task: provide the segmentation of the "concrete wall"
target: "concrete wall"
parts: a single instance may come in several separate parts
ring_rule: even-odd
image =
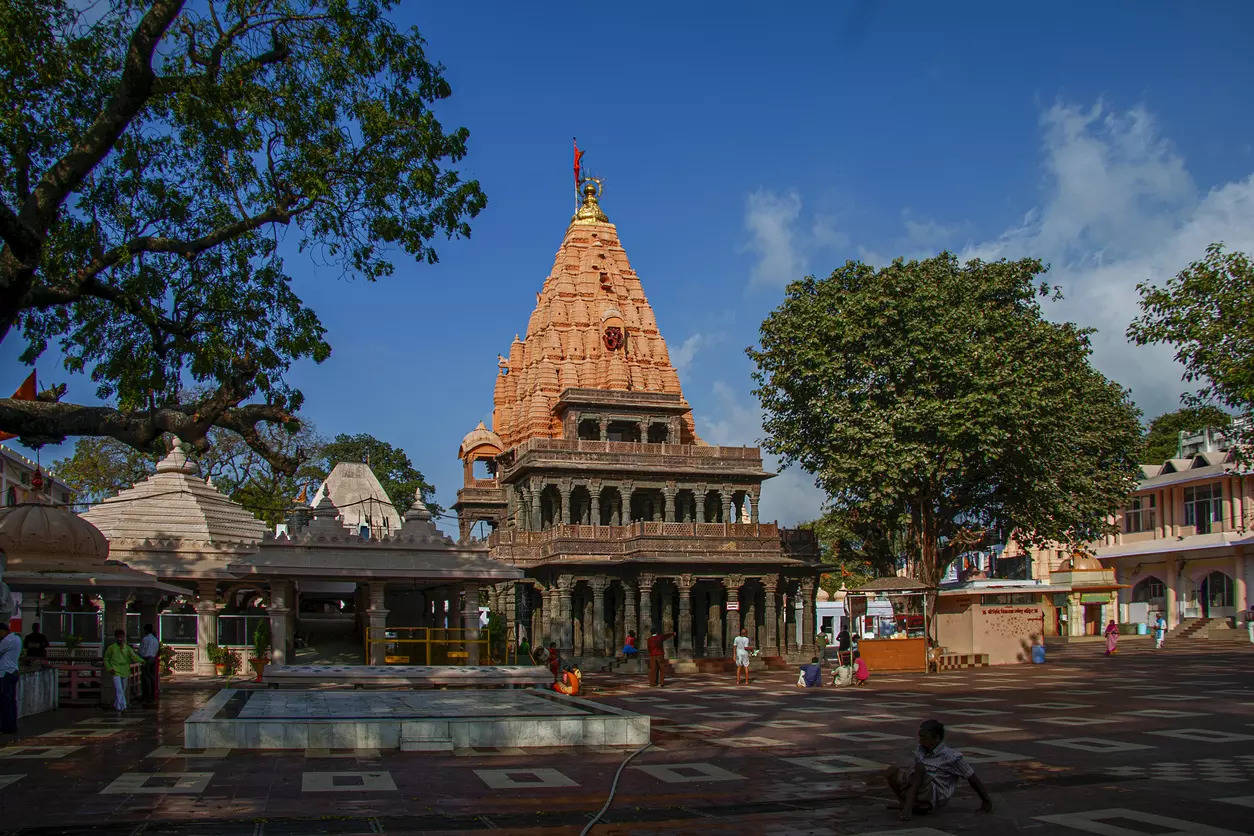
[[[17,691],[18,716],[23,717],[55,709],[59,706],[59,695],[57,673],[53,668],[46,668],[41,670],[20,672]]]
[[[934,617],[936,625],[937,640],[949,653],[966,654],[977,652],[973,649],[972,610],[976,608],[973,599],[961,599],[954,601],[947,601],[942,598],[938,603],[938,610]]]
[[[986,605],[979,603],[979,598],[941,598],[935,617],[938,641],[948,653],[965,654],[988,654],[990,664],[1011,664],[1030,661],[1031,645],[1042,638],[1043,625],[1052,617],[1052,605],[1040,603],[1029,605]]]

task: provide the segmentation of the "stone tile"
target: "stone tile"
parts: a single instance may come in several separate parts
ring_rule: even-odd
[[[390,792],[398,790],[389,772],[383,771],[358,772],[353,771],[338,771],[334,772],[302,772],[302,792]]]
[[[529,789],[575,787],[580,785],[557,770],[550,768],[524,769],[474,769],[475,773],[486,786],[492,789]]]
[[[716,782],[745,780],[745,777],[713,764],[701,762],[691,763],[644,765],[631,767],[665,783]]]
[[[69,737],[83,739],[102,739],[118,734],[121,729],[115,728],[69,728],[59,729],[37,735],[34,739],[57,738],[64,738]]]
[[[1128,742],[1087,737],[1069,738],[1037,741],[1045,745],[1053,746],[1100,754],[1126,752],[1153,749],[1155,746]]]
[[[1189,821],[1123,808],[1108,808],[1106,809],[1033,817],[1037,820],[1103,836],[1147,836],[1152,833],[1156,836],[1237,836],[1239,832],[1206,825],[1196,821]],[[1122,822],[1144,825],[1136,828],[1124,826]]]
[[[201,794],[207,787],[215,774],[211,772],[161,772],[153,773],[125,772],[99,792],[102,794]]]
[[[1170,694],[1157,693],[1153,694],[1141,694],[1133,695],[1135,698],[1169,702],[1190,702],[1205,698],[1204,695],[1190,694]]]
[[[661,729],[669,732],[694,733],[717,732],[722,731],[716,727],[700,724],[675,724],[669,723]]]
[[[1045,717],[1031,717],[1025,718],[1033,721],[1065,726],[1085,726],[1103,724],[1114,722],[1118,722],[1118,718],[1108,717],[1074,716],[1065,716]]]
[[[195,750],[184,749],[178,746],[169,745],[158,747],[144,757],[150,759],[173,758],[209,758],[218,759],[226,757],[230,752],[230,748],[214,748]]]
[[[349,748],[339,749],[310,747],[304,750],[305,758],[377,758],[381,751],[376,748]]]
[[[863,831],[853,836],[952,836],[951,832],[929,827],[906,827],[908,828],[868,831]]]
[[[1002,715],[1009,713],[1007,710],[980,708],[969,708],[963,707],[954,710],[955,714],[960,718],[989,716]]]
[[[823,733],[819,736],[865,743],[875,743],[879,742],[915,740],[914,736],[877,732],[879,731],[866,731],[830,732]]]
[[[885,714],[846,714],[843,719],[854,720],[861,722],[883,723],[886,722],[912,722],[919,719],[917,716],[909,715]]]
[[[1039,703],[1027,703],[1021,704],[1020,708],[1026,708],[1048,710],[1076,710],[1092,708],[1093,704],[1081,704],[1070,702],[1041,702]]]
[[[1162,730],[1148,732],[1153,735],[1209,744],[1238,742],[1254,740],[1254,735],[1236,733],[1207,729],[1186,728],[1182,729]]]
[[[784,758],[780,760],[826,774],[836,774],[858,772],[865,772],[885,769],[889,764],[849,755],[835,754],[809,757]]]
[[[1156,718],[1176,718],[1206,716],[1211,716],[1209,713],[1172,710],[1168,709],[1145,709],[1136,711],[1122,712],[1124,715],[1130,716]]]
[[[143,722],[143,718],[123,717],[94,717],[78,721],[77,725],[102,726],[130,726],[139,724]]]
[[[25,774],[4,774],[0,776],[0,791],[25,777]]]
[[[785,719],[780,720],[766,720],[758,721],[754,724],[779,729],[821,728],[825,725],[823,724],[799,720]]]
[[[710,742],[731,748],[758,748],[788,745],[786,741],[760,736],[752,736],[738,735],[733,737],[715,739]]]
[[[56,759],[64,757],[83,748],[82,746],[70,745],[42,746],[16,745],[0,748],[0,758],[11,759]]]
[[[986,697],[944,697],[938,699],[938,702],[953,702],[963,704],[971,704],[989,702],[999,702],[1004,700],[1000,698]]]
[[[1254,795],[1249,795],[1245,796],[1241,796],[1218,798],[1211,799],[1212,801],[1217,802],[1242,806],[1247,807],[1254,808]]]
[[[1018,728],[993,725],[979,724],[963,724],[950,724],[946,725],[946,732],[956,732],[968,734],[997,734],[1017,732],[1023,731]]]
[[[676,703],[668,706],[668,710],[679,710],[684,711],[688,710],[705,711],[709,711],[713,712],[718,710],[706,704],[686,703]]]
[[[962,746],[959,750],[969,763],[996,763],[1029,760],[1034,759],[1028,755],[980,747]]]

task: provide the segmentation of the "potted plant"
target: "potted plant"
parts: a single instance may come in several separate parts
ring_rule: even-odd
[[[229,678],[238,672],[241,666],[241,658],[238,652],[229,648],[222,648],[221,650],[223,665],[223,674]]]
[[[161,675],[170,676],[174,673],[175,650],[168,645],[160,645],[158,656],[158,662]]]
[[[68,658],[72,659],[77,655],[76,650],[82,643],[83,639],[81,636],[73,634],[66,634],[63,639]]]
[[[221,676],[226,676],[226,649],[214,643],[209,643],[206,647],[206,653],[210,662],[214,665],[216,675]]]
[[[263,671],[268,661],[268,655],[271,649],[271,636],[268,617],[258,622],[253,634],[253,657],[249,660],[256,674],[255,682],[262,682]]]

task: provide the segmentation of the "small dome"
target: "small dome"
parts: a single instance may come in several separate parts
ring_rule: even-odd
[[[458,454],[459,459],[464,458],[466,454],[480,446],[492,446],[499,452],[503,452],[505,447],[501,438],[495,433],[487,429],[481,420],[476,428],[464,437],[459,447]]]
[[[1100,562],[1091,556],[1083,552],[1076,552],[1070,557],[1064,560],[1060,565],[1058,571],[1066,572],[1069,571],[1083,571],[1102,570],[1103,567]]]
[[[831,595],[825,589],[819,588],[816,594],[816,602],[829,602],[831,599]]]
[[[0,547],[9,561],[30,560],[60,562],[68,560],[98,563],[107,560],[109,551],[108,540],[94,525],[63,507],[35,503],[12,506],[0,514]]]

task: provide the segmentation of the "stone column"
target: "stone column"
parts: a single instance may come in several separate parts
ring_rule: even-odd
[[[386,607],[385,592],[386,587],[385,583],[377,581],[368,582],[368,599],[369,605],[367,610],[368,624],[368,637],[379,640],[368,643],[369,657],[366,664],[382,666],[386,664],[386,643],[382,641],[385,637],[388,611]]]
[[[681,658],[691,658],[694,654],[694,644],[691,594],[694,581],[693,575],[685,574],[675,578],[679,591],[679,610],[677,630],[678,634],[678,653]]]
[[[727,523],[736,522],[733,518],[733,512],[732,491],[728,489],[724,489],[720,493],[723,510],[723,522]]]
[[[288,617],[291,611],[291,582],[278,580],[270,582],[270,600],[267,609],[271,634],[271,662],[276,665],[287,665],[289,640],[288,629]]]
[[[624,579],[623,583],[624,597],[624,638],[627,631],[635,631],[637,635],[637,647],[640,648],[640,638],[641,632],[637,616],[638,590],[636,584]]]
[[[739,575],[728,575],[722,580],[727,594],[727,604],[725,608],[728,641],[734,644],[734,640],[739,634],[741,623],[740,613],[738,608],[740,604],[739,597],[740,588],[744,582],[744,578]]]
[[[600,419],[598,423],[599,425],[599,439],[602,441],[608,441],[608,426],[609,422],[608,419]]]
[[[466,584],[463,589],[462,625],[464,632],[465,649],[467,653],[466,665],[480,665],[480,655],[478,642],[481,637],[480,632],[479,600],[480,594],[479,586],[475,584]]]
[[[1238,556],[1234,558],[1233,585],[1234,598],[1233,602],[1238,614],[1248,608],[1248,603],[1246,577],[1246,556]]]
[[[705,485],[701,485],[694,488],[695,506],[695,518],[697,522],[705,523],[709,521],[706,514],[706,498],[709,488]]]
[[[663,522],[675,522],[677,518],[675,506],[675,501],[677,492],[674,485],[667,485],[663,490],[664,513],[663,518]]]
[[[217,625],[216,580],[198,581],[197,588],[197,599],[194,605],[197,616],[197,642],[195,668],[196,674],[211,675],[215,673],[214,663],[208,658],[207,645],[217,643]]]
[[[816,584],[814,579],[809,579],[802,584],[800,599],[803,605],[801,650],[804,656],[812,657],[816,654],[815,639],[816,632],[815,625],[815,606]]]
[[[1166,617],[1168,630],[1173,629],[1178,623],[1178,567],[1176,559],[1168,559],[1166,563],[1165,596]]]
[[[778,625],[776,604],[777,586],[777,581],[775,577],[767,576],[763,581],[765,596],[765,604],[764,611],[765,627],[764,648],[771,655],[778,655],[778,640],[777,633]]]
[[[560,513],[557,519],[563,524],[569,524],[572,522],[570,512],[570,500],[571,488],[569,483],[564,482],[558,485],[558,489],[560,505]]]
[[[557,616],[559,620],[559,634],[556,639],[559,645],[559,650],[563,656],[574,655],[572,596],[573,586],[573,578],[568,575],[560,575],[558,579],[557,593],[558,599]]]
[[[750,503],[751,521],[754,525],[759,523],[759,505],[760,495],[757,491],[753,491],[748,495],[747,499]]]
[[[792,591],[793,582],[789,581],[788,586],[789,590],[783,613],[784,640],[780,643],[786,654],[794,654],[798,652],[796,623],[797,609],[797,594]],[[790,622],[790,612],[792,617]]]
[[[157,605],[158,603],[156,594],[150,593],[143,593],[138,601],[140,617],[140,634],[142,637],[144,625],[151,624],[155,633],[159,635],[158,610]]]
[[[654,576],[650,574],[641,574],[638,581],[639,597],[639,605],[638,616],[639,626],[638,631],[639,647],[644,641],[652,632],[652,588]]]
[[[609,631],[606,624],[605,593],[609,583],[608,576],[596,576],[591,579],[590,585],[593,592],[592,637],[591,643],[593,655],[612,655],[607,653],[608,644],[607,639]]]
[[[102,656],[106,647],[115,641],[114,632],[119,629],[125,631],[128,594],[123,591],[107,590],[101,596],[104,609],[100,652]],[[101,680],[100,699],[102,705],[114,705],[114,683],[111,675],[105,674]],[[123,684],[125,690],[127,681],[124,677]]]

